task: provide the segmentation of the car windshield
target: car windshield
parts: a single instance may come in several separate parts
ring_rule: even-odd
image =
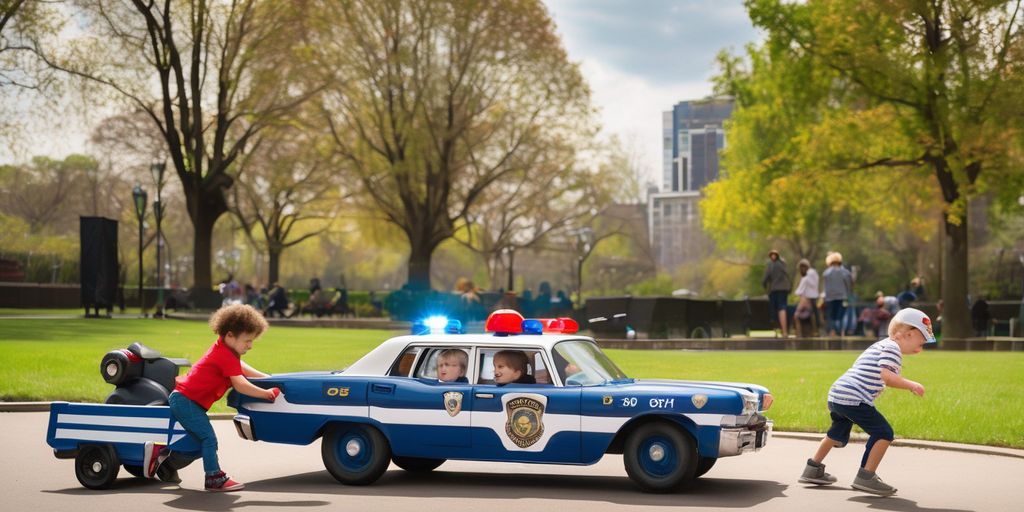
[[[581,340],[572,340],[557,343],[552,351],[556,368],[566,386],[574,386],[593,385],[613,381],[619,381],[629,379],[601,350],[594,342]]]

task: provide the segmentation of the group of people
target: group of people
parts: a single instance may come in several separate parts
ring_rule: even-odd
[[[793,315],[793,330],[797,336],[801,336],[805,323],[809,322],[813,329],[819,322],[819,308],[824,314],[823,327],[830,336],[853,334],[858,323],[877,337],[884,337],[888,323],[895,313],[910,306],[924,296],[923,280],[917,276],[911,281],[905,290],[896,296],[887,296],[880,291],[876,293],[875,307],[864,308],[858,318],[854,306],[857,299],[853,287],[857,277],[858,267],[846,268],[841,252],[828,252],[825,260],[826,268],[820,276],[807,259],[801,259],[797,266],[800,276],[800,280],[796,290],[797,302]],[[768,294],[770,310],[783,338],[789,335],[789,316],[788,303],[792,282],[787,267],[778,250],[771,249],[762,282]]]

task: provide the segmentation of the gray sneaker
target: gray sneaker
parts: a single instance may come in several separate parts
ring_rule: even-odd
[[[858,472],[858,473],[852,485],[852,488],[880,496],[891,496],[896,494],[897,489],[885,483],[875,473],[862,468]]]
[[[830,485],[836,482],[837,478],[825,472],[825,465],[814,461],[812,459],[808,459],[807,464],[798,482],[820,485]]]

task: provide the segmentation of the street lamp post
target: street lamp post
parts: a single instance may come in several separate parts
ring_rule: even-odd
[[[161,256],[163,245],[161,223],[164,212],[164,206],[161,195],[166,162],[160,162],[151,164],[151,168],[156,184],[156,199],[153,203],[154,214],[156,225],[156,234],[157,246],[156,251],[157,273],[157,302],[155,308],[154,318],[163,318],[164,314],[163,307],[163,281],[161,277],[162,268],[161,263]]]
[[[140,314],[145,317],[143,294],[143,224],[147,199],[147,194],[140,184],[136,184],[132,192],[133,199],[139,227],[138,261],[139,269],[139,279],[138,288],[139,290]]]

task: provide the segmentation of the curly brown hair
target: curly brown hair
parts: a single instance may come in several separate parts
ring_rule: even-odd
[[[209,319],[209,324],[212,330],[220,336],[224,336],[230,332],[236,335],[244,333],[254,333],[257,338],[269,327],[268,323],[261,313],[251,306],[242,304],[234,304],[222,308],[214,312]]]

